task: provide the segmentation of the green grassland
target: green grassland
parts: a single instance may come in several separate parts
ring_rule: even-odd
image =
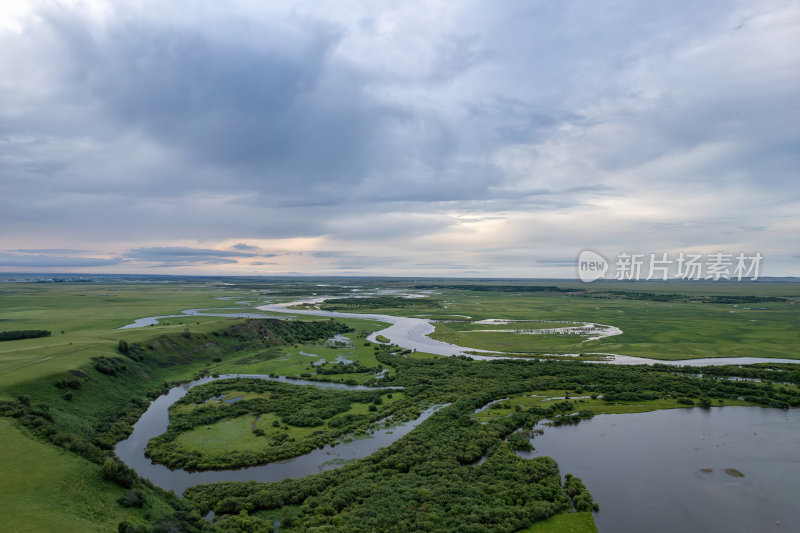
[[[177,284],[41,284],[7,283],[0,285],[0,330],[47,329],[53,332],[50,337],[0,342],[0,399],[4,398],[6,387],[33,381],[78,367],[96,357],[114,353],[117,341],[139,342],[161,334],[182,332],[188,327],[191,332],[204,333],[220,329],[243,320],[219,317],[187,316],[160,320],[158,325],[121,330],[119,328],[143,317],[179,314],[186,309],[213,309],[223,313],[250,312],[261,313],[256,307],[234,303],[240,299],[260,306],[265,298],[260,291],[214,285],[204,286]],[[267,373],[278,372],[284,375],[298,375],[302,366],[298,357],[281,365],[273,363],[267,366]],[[357,345],[354,350],[337,352],[352,360],[369,359],[370,349],[361,350]],[[346,320],[360,331],[374,331],[379,324],[373,321]],[[306,321],[327,320],[323,317],[284,315]],[[248,371],[258,374],[260,367],[254,363]],[[220,296],[234,300],[219,300]],[[334,352],[319,354],[324,357]],[[225,371],[242,371],[238,368]]]
[[[502,294],[487,292],[448,292],[443,313],[468,315],[474,320],[491,318],[500,319],[591,322],[616,326],[624,332],[620,335],[585,342],[585,337],[574,335],[529,335],[513,333],[468,331],[474,327],[455,322],[435,324],[436,330],[430,337],[447,342],[479,349],[507,352],[548,353],[577,353],[600,352],[670,360],[709,357],[728,357],[747,356],[800,359],[800,298],[794,285],[778,284],[784,287],[783,292],[772,286],[763,289],[760,285],[753,287],[758,293],[780,294],[788,299],[784,302],[770,302],[751,304],[733,304],[653,301],[610,298],[571,296],[558,293]],[[437,319],[438,312],[433,308],[424,316]],[[511,324],[501,329],[517,329],[517,325]],[[385,309],[389,314],[404,311]]]
[[[528,528],[519,532],[521,533],[597,533],[597,531],[592,514],[589,512],[562,512],[544,521],[539,522]]]
[[[258,421],[251,415],[245,415],[232,419],[223,420],[208,426],[199,427],[180,434],[177,438],[175,443],[177,447],[205,454],[215,455],[232,451],[251,451],[268,449],[271,445],[272,437],[282,433],[288,434],[297,439],[302,439],[311,435],[317,428],[290,426],[288,430],[281,431],[281,428],[275,428],[271,425],[274,420],[280,422],[280,418],[271,412],[260,416]],[[252,431],[253,425],[265,432],[265,436],[258,436]]]
[[[219,328],[230,320],[211,317],[191,317],[165,320],[168,325],[122,330],[117,329],[141,317],[177,314],[186,309],[232,307],[231,302],[214,299],[223,296],[241,296],[245,298],[253,296],[243,291],[232,291],[217,287],[184,287],[180,285],[104,284],[37,284],[8,283],[0,285],[0,330],[47,329],[54,333],[49,337],[0,343],[0,396],[5,386],[33,380],[85,364],[93,356],[106,355],[113,350],[118,340],[124,338],[130,342],[147,339],[161,333],[182,331],[187,325],[194,331],[208,331]]]
[[[119,521],[144,522],[140,517],[141,511],[122,508],[116,501],[126,490],[100,477],[101,468],[63,449],[39,441],[23,434],[9,419],[0,419],[0,434],[2,434],[3,452],[0,456],[0,470],[2,477],[0,483],[0,506],[3,512],[3,530],[9,532],[42,532],[47,531],[80,532],[105,532],[115,530]],[[149,506],[164,507],[157,498],[151,498],[144,512],[153,511]],[[164,509],[155,509],[156,514]]]
[[[497,405],[465,418],[487,423],[479,428],[499,428],[518,415],[515,402],[525,411],[556,406],[561,400],[545,399],[570,391],[575,407],[600,414],[681,407],[672,379],[687,383],[695,401],[718,385],[671,374],[658,399],[606,402],[577,391],[583,380],[598,381],[579,372],[619,381],[624,391],[652,371],[620,368],[573,370],[582,366],[559,362],[549,363],[553,377],[534,384],[525,372],[541,375],[544,363],[475,363],[414,352],[402,358],[389,355],[396,349],[366,344],[365,336],[386,326],[373,320],[339,319],[351,328],[348,345],[334,345],[323,339],[270,343],[245,327],[246,320],[202,316],[164,319],[159,325],[127,330],[117,329],[141,317],[176,314],[185,309],[208,308],[254,312],[263,301],[288,301],[317,291],[309,281],[281,287],[255,281],[227,286],[210,282],[38,284],[0,283],[0,327],[1,331],[43,329],[53,331],[50,337],[0,342],[0,408],[24,412],[17,423],[0,417],[5,452],[0,459],[0,502],[6,531],[110,531],[121,521],[152,524],[161,518],[199,525],[198,512],[141,481],[133,485],[146,496],[144,508],[124,508],[116,500],[127,490],[103,478],[102,458],[110,455],[109,446],[125,436],[150,399],[164,390],[165,383],[218,373],[271,374],[346,382],[406,386],[408,396],[395,392],[393,401],[456,402],[467,399],[476,406],[461,406],[468,412],[489,400],[510,395],[510,409]],[[593,295],[551,291],[517,292],[504,288],[509,282],[481,283],[478,291],[441,283],[430,297],[395,307],[369,307],[369,312],[455,320],[488,318],[545,321],[494,326],[454,322],[437,324],[433,337],[465,346],[502,351],[538,353],[606,352],[666,359],[747,355],[800,359],[799,284],[637,284],[636,291],[666,296],[665,302],[649,297],[624,297],[609,291],[630,290],[631,284],[592,284]],[[276,415],[265,411],[257,421],[251,415],[220,421],[185,432],[179,437],[182,447],[222,452],[258,448],[281,431],[296,439],[320,428],[272,424]],[[481,456],[495,437],[469,437],[476,429],[457,418],[434,417],[410,434],[421,432],[414,445],[423,450],[425,439],[440,439],[451,455]],[[478,332],[474,329],[528,329],[567,326],[550,321],[583,321],[614,325],[625,331],[622,335],[585,343],[577,336]],[[712,395],[713,405],[752,405],[735,397],[748,394],[761,405],[784,404],[798,389],[784,385],[784,393],[766,384],[744,384],[739,392]],[[373,464],[387,464],[388,471],[428,462],[436,473],[445,459],[432,449],[410,455],[410,444],[393,448],[404,460],[379,453]],[[559,513],[529,531],[582,531],[593,524],[588,513]],[[252,509],[266,517],[290,509],[309,524],[314,524],[306,504],[289,499],[279,509]],[[714,297],[754,295],[784,299],[759,303],[721,303]],[[372,487],[388,502],[406,505],[391,492],[400,478],[386,478],[386,488]],[[116,352],[120,339],[140,348],[143,360],[135,360]],[[97,370],[98,357],[118,360],[119,372],[110,375]],[[349,466],[334,475],[355,479],[365,466]],[[233,388],[225,393],[226,400],[243,394],[252,400],[259,395]],[[369,404],[354,402],[347,414],[365,414]],[[246,328],[239,337],[219,334],[232,327]],[[75,389],[56,386],[62,379],[81,382]],[[320,322],[326,317],[294,316],[296,320]],[[579,293],[586,284],[558,284]],[[350,299],[347,310],[359,312],[359,301]],[[389,370],[383,380],[375,380],[376,371]],[[359,515],[338,517],[352,525]],[[379,301],[380,305],[399,303],[390,298]],[[336,495],[327,491],[324,497],[336,502]],[[264,436],[252,433],[253,421]],[[342,365],[341,357],[359,364]],[[455,484],[476,481],[466,476]],[[406,282],[386,283],[400,289]]]
[[[471,290],[463,290],[464,284],[453,282],[416,286],[433,290],[429,298],[412,298],[413,305],[392,305],[396,298],[379,297],[347,300],[345,305],[331,299],[318,306],[325,309],[419,317],[447,321],[436,324],[432,338],[476,349],[515,353],[547,354],[601,352],[669,360],[712,357],[771,357],[797,359],[800,355],[796,348],[800,343],[800,284],[771,282],[751,283],[638,283],[607,282],[595,284],[558,283],[558,290],[529,290],[537,284],[521,282],[512,286],[501,282],[470,284]],[[618,327],[624,332],[620,335],[588,341],[587,336],[556,334],[532,335],[520,333],[475,331],[490,329],[535,329],[570,326],[557,321],[600,323]],[[503,325],[473,324],[468,321],[499,319],[533,321]]]
[[[176,438],[176,445],[187,450],[210,455],[230,453],[236,451],[251,451],[266,450],[273,446],[276,438],[285,435],[290,439],[301,441],[311,436],[316,432],[328,429],[328,419],[322,426],[302,427],[286,423],[279,415],[270,412],[258,415],[245,415],[231,419],[225,419],[215,423],[198,427],[182,433]],[[369,402],[354,402],[349,409],[338,416],[369,414]],[[389,406],[405,397],[401,391],[382,395],[382,406]],[[233,391],[224,395],[226,399],[242,396],[242,402],[259,396],[252,393],[243,393]],[[263,431],[262,435],[255,434],[253,428]]]
[[[582,326],[582,323],[562,322],[532,321],[517,321],[500,324],[482,324],[462,319],[458,321],[452,321],[441,324],[450,326],[455,332],[464,333],[486,330],[502,332],[505,330],[521,330],[523,331]]]

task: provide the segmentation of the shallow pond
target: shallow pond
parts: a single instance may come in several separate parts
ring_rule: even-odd
[[[439,407],[427,409],[417,419],[385,429],[376,430],[369,436],[333,446],[328,445],[296,458],[269,464],[238,469],[192,472],[181,470],[171,470],[162,465],[154,463],[143,454],[148,441],[166,431],[169,423],[168,407],[187,394],[192,387],[216,380],[237,377],[255,378],[301,385],[347,390],[394,390],[400,387],[371,387],[299,380],[292,380],[282,377],[236,374],[201,379],[174,387],[166,394],[154,400],[136,424],[132,433],[127,439],[118,443],[115,449],[116,455],[141,476],[150,480],[156,485],[180,495],[188,488],[200,484],[227,481],[278,481],[284,479],[301,477],[337,467],[349,461],[367,456],[401,438],[433,414]]]
[[[676,409],[635,414],[601,415],[576,425],[545,428],[544,434],[533,439],[535,451],[518,453],[525,458],[548,454],[558,461],[562,474],[571,473],[581,478],[601,508],[595,517],[599,533],[687,533],[698,532],[753,533],[771,531],[800,531],[800,440],[800,409],[784,410],[755,407],[718,407],[710,409]]]

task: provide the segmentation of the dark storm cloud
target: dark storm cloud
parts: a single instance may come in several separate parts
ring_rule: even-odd
[[[336,202],[346,195],[346,189],[371,175],[393,177],[385,172],[388,166],[408,167],[396,150],[405,140],[403,133],[393,139],[392,130],[401,130],[423,118],[411,107],[378,101],[363,90],[369,80],[345,62],[331,57],[346,28],[301,17],[258,25],[236,17],[220,22],[216,32],[125,18],[111,21],[101,32],[86,32],[86,19],[64,10],[43,11],[44,28],[39,30],[60,46],[61,65],[52,66],[60,90],[58,97],[79,106],[90,106],[102,123],[81,127],[87,135],[106,129],[143,131],[149,141],[186,159],[189,164],[218,170],[208,179],[172,175],[160,184],[168,190],[185,185],[211,190],[236,186],[254,192],[266,203],[312,204]],[[456,142],[453,130],[431,117],[424,145],[412,142],[425,166],[439,167]],[[60,162],[51,162],[51,169],[27,169],[41,174],[57,170]]]
[[[456,164],[466,146],[451,121],[436,110],[375,96],[366,88],[382,78],[354,66],[334,54],[348,28],[309,17],[284,15],[273,22],[255,23],[244,18],[230,17],[215,22],[214,32],[197,25],[175,25],[152,19],[126,16],[124,7],[98,31],[86,31],[92,23],[85,14],[62,8],[43,8],[39,12],[41,22],[32,27],[27,46],[40,55],[37,70],[54,86],[35,102],[37,109],[56,108],[55,116],[31,109],[8,118],[6,133],[25,131],[34,135],[23,146],[31,156],[14,170],[21,176],[36,176],[50,188],[69,192],[130,189],[133,181],[147,185],[137,193],[152,196],[173,193],[187,186],[196,191],[247,190],[252,201],[264,205],[334,205],[353,193],[346,188],[357,187],[356,195],[420,201],[472,197],[485,189],[493,174],[491,166],[474,161]],[[143,151],[156,151],[148,156],[163,158],[158,168],[143,168],[134,179],[99,182],[90,170],[61,150],[52,151],[60,136],[117,139],[136,132],[126,153],[121,145],[119,164]],[[475,65],[477,53],[465,45],[450,47],[436,60],[447,65],[416,81],[427,84],[448,79]],[[96,157],[114,147],[93,147],[91,142],[78,146],[73,156]],[[128,173],[123,166],[113,169],[115,175]],[[215,13],[199,10],[197,20]],[[50,180],[52,175],[62,175],[66,180]]]
[[[284,50],[279,45],[284,33],[280,27],[252,28],[243,21],[229,30],[263,33],[266,43],[256,45],[234,39],[219,39],[196,30],[135,23],[111,26],[104,38],[89,38],[81,21],[64,17],[48,19],[72,63],[63,81],[82,94],[91,94],[96,104],[103,106],[111,118],[130,127],[142,128],[159,142],[185,153],[191,158],[217,166],[238,168],[241,181],[274,182],[289,173],[294,177],[280,186],[294,188],[317,179],[321,172],[341,178],[360,160],[360,109],[354,107],[356,95],[346,94],[353,84],[346,79],[325,88],[320,77],[326,55],[338,38],[334,30],[312,23]]]

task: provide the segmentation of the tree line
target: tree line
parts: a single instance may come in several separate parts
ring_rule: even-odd
[[[0,331],[0,341],[9,341],[33,338],[47,337],[51,335],[51,331],[47,330],[40,330],[20,330]]]

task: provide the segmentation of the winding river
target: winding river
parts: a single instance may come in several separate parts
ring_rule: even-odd
[[[397,389],[401,387],[371,387],[291,379],[258,375],[240,374],[229,374],[216,377],[207,377],[173,387],[169,392],[154,400],[135,425],[131,436],[115,445],[115,454],[139,474],[165,490],[170,490],[180,495],[188,488],[200,484],[228,481],[278,481],[284,479],[301,477],[337,467],[349,461],[367,456],[401,438],[443,406],[432,407],[424,411],[417,419],[384,429],[375,430],[368,438],[362,438],[334,446],[328,445],[298,457],[268,464],[238,469],[201,471],[170,470],[166,466],[154,463],[143,454],[149,440],[165,432],[169,423],[168,408],[189,392],[190,388],[217,380],[241,377],[254,378],[329,389],[354,390]]]
[[[141,318],[119,329],[126,329],[142,327],[157,324],[159,319],[205,316],[236,318],[279,318],[276,314],[306,315],[370,320],[389,323],[389,327],[368,335],[367,340],[378,343],[377,336],[382,335],[401,348],[444,356],[452,356],[465,355],[478,360],[512,359],[523,360],[535,360],[535,357],[519,357],[504,355],[495,352],[459,346],[434,339],[428,336],[436,330],[430,319],[426,319],[369,313],[349,313],[316,309],[290,309],[290,307],[305,304],[317,304],[332,298],[323,296],[296,301],[258,306],[255,308],[273,314],[261,314],[248,312],[236,313],[218,313],[219,309],[192,309],[183,311],[180,315],[157,316]],[[727,357],[672,360],[663,360],[607,353],[591,352],[587,355],[601,355],[606,357],[601,361],[583,361],[587,362],[627,365],[646,364],[660,364],[674,366],[690,366],[697,367],[723,365],[743,365],[759,363],[791,363],[800,364],[800,360],[756,357]],[[578,356],[578,354],[552,354],[557,355]]]
[[[301,310],[288,308],[302,304],[316,304],[330,298],[320,297],[306,300],[285,303],[264,305],[256,308],[272,313],[288,313],[302,315],[324,316],[338,318],[356,318],[374,320],[389,323],[389,327],[369,335],[366,340],[378,343],[376,336],[381,335],[390,339],[392,343],[404,348],[444,356],[466,355],[474,359],[484,360],[507,359],[531,360],[531,357],[519,357],[496,355],[479,355],[480,353],[493,354],[497,352],[464,347],[436,340],[428,336],[436,329],[429,319],[414,318],[380,314],[358,313],[348,313],[315,309]],[[602,361],[586,361],[601,363],[630,365],[641,364],[662,364],[674,366],[704,366],[736,364],[741,365],[759,363],[800,363],[800,360],[792,360],[776,358],[744,357],[730,357],[675,360],[663,360],[604,353],[595,353],[589,355],[603,355],[609,358]],[[577,354],[558,354],[562,355],[579,355]]]

